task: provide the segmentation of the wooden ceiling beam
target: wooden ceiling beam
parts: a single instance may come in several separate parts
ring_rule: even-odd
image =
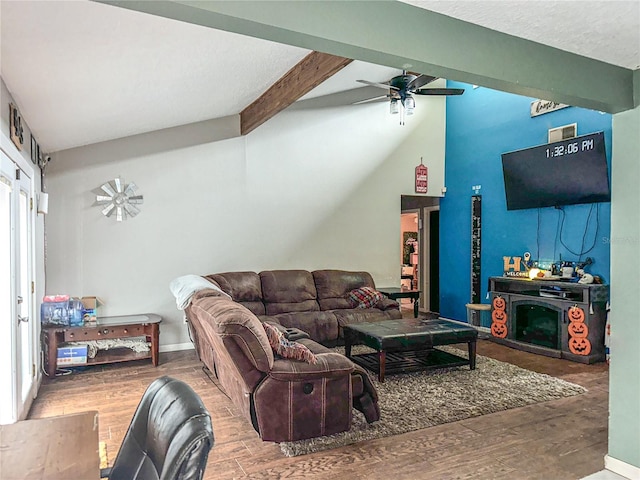
[[[246,135],[283,110],[317,86],[352,62],[352,59],[345,58],[324,53],[313,51],[291,69],[256,100],[244,109],[240,114],[241,135]]]

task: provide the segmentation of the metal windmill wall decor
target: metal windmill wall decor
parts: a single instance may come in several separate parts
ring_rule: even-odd
[[[99,206],[105,205],[101,213],[109,218],[115,212],[117,221],[119,222],[126,219],[127,215],[134,218],[141,211],[136,205],[143,204],[143,195],[136,195],[137,186],[133,182],[126,184],[119,176],[112,181],[104,183],[100,188],[106,195],[100,194],[96,196],[96,201]]]

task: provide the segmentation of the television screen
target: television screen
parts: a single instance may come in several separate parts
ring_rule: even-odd
[[[503,171],[507,206],[507,210],[535,208],[610,201],[610,194],[607,164],[603,131],[596,133],[522,150],[502,154]]]

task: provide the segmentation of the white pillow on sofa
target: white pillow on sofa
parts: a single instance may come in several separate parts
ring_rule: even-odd
[[[171,281],[169,287],[176,300],[177,308],[183,310],[187,308],[190,303],[192,295],[201,290],[208,289],[217,290],[220,294],[232,299],[229,295],[223,291],[215,284],[201,276],[197,275],[183,275]]]

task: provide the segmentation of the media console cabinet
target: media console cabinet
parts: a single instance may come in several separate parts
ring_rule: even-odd
[[[44,325],[41,330],[42,346],[44,353],[44,369],[48,376],[54,378],[57,368],[57,349],[66,342],[77,342],[110,339],[108,340],[137,337],[145,337],[150,344],[150,352],[136,352],[128,348],[115,348],[108,350],[99,350],[94,358],[88,358],[86,364],[73,365],[74,367],[113,363],[150,358],[154,366],[158,366],[159,348],[159,325],[161,321],[161,316],[154,314],[138,314],[132,315],[107,317],[99,318],[96,325],[73,326],[56,326]]]
[[[490,277],[489,282],[492,321],[491,328],[492,340],[525,351],[589,364],[605,360],[605,350],[604,341],[607,316],[606,307],[609,295],[609,286],[599,284],[583,284],[551,280],[535,280],[506,277]]]

